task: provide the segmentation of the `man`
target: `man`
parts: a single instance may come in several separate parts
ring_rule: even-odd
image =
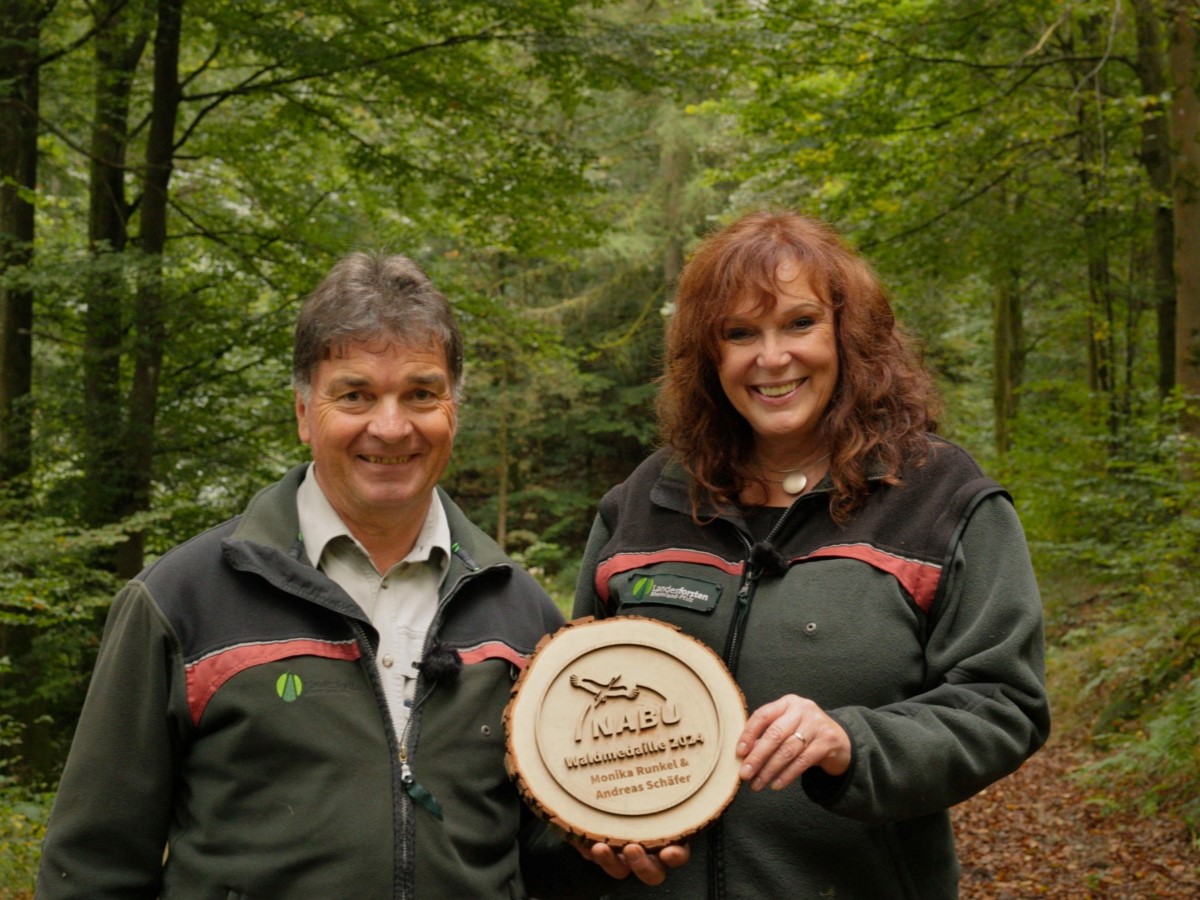
[[[314,458],[255,496],[243,514],[171,550],[125,587],[114,601],[92,681],[47,831],[37,893],[43,898],[476,898],[571,895],[573,882],[557,867],[586,864],[532,821],[505,772],[502,714],[515,676],[538,641],[563,621],[546,594],[436,487],[452,453],[462,372],[462,342],[447,302],[418,267],[404,257],[354,254],[339,262],[303,305],[295,331],[293,377],[298,431]]]

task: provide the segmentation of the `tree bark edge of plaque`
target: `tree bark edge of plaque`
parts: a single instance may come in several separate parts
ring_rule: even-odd
[[[674,625],[639,615],[576,619],[540,641],[514,685],[503,718],[506,733],[505,766],[522,797],[535,814],[576,842],[637,843],[651,850],[688,841],[716,821],[734,797],[741,783],[734,746],[747,718],[744,696],[718,654]],[[597,808],[588,797],[631,794],[632,813]],[[635,807],[657,793],[667,795],[666,810],[644,813]],[[676,699],[688,713],[671,704],[670,676],[686,683],[690,697]],[[574,722],[575,766],[568,767],[561,748],[574,743],[564,734]],[[601,740],[611,747],[619,737],[625,744],[613,753],[588,752]],[[597,721],[596,711],[611,702],[617,710],[606,723]],[[712,750],[682,744],[689,739],[703,743],[707,732]],[[686,731],[688,723],[703,722],[700,733]],[[694,790],[682,783],[695,777],[700,785]],[[649,700],[664,701],[656,715]],[[624,798],[606,799],[603,805],[619,804]],[[594,667],[581,678],[576,669]],[[695,691],[695,680],[701,682],[706,691]],[[548,696],[556,702],[542,708]],[[678,804],[670,800],[683,790]]]

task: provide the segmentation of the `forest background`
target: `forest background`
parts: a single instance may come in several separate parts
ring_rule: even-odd
[[[1046,600],[1050,678],[1059,732],[1086,742],[1095,761],[1078,772],[1099,803],[1199,823],[1200,509],[1196,480],[1200,386],[1200,120],[1197,0],[866,0],[405,2],[401,0],[0,0],[0,888],[26,885],[110,601],[120,583],[173,544],[239,511],[254,492],[306,456],[296,437],[289,386],[290,328],[301,299],[341,253],[367,247],[415,256],[454,303],[468,341],[467,398],[447,487],[476,520],[534,572],[565,607],[596,501],[656,445],[652,398],[674,279],[695,240],[741,211],[789,206],[829,220],[877,266],[943,390],[942,429],[1011,489],[1030,540]]]

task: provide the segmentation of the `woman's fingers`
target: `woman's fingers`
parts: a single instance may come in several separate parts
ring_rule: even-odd
[[[851,748],[849,738],[840,724],[809,699],[790,694],[762,706],[752,714],[738,740],[737,751],[743,762],[739,774],[756,791],[768,786],[777,790],[788,786],[808,768],[816,764],[832,775],[842,775],[849,767]]]

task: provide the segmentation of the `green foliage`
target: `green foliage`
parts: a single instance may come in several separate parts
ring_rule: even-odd
[[[750,207],[792,205],[835,222],[884,274],[901,319],[921,343],[945,394],[944,428],[1012,489],[1044,581],[1057,715],[1080,723],[1110,755],[1095,777],[1116,779],[1196,822],[1200,812],[1171,798],[1200,779],[1194,748],[1199,587],[1190,570],[1200,548],[1196,465],[1180,435],[1178,406],[1156,399],[1151,224],[1158,198],[1141,167],[1141,123],[1163,100],[1142,95],[1128,5],[849,0],[636,3],[541,0],[439,4],[361,0],[291,4],[202,0],[186,5],[181,65],[184,88],[173,173],[151,513],[93,530],[80,526],[87,488],[81,353],[97,282],[118,284],[119,388],[127,397],[136,329],[143,119],[150,103],[149,55],[134,75],[126,165],[131,245],[121,254],[89,250],[89,138],[95,86],[91,7],[67,0],[51,6],[43,31],[42,99],[35,263],[1,272],[0,282],[35,294],[34,463],[28,494],[0,500],[0,730],[0,840],[38,833],[41,788],[60,765],[115,584],[111,553],[132,529],[144,530],[148,558],[239,511],[254,492],[307,455],[296,441],[289,386],[290,327],[301,299],[339,254],[358,247],[404,252],[420,260],[454,304],[467,340],[467,393],[447,487],[469,514],[532,570],[566,611],[596,502],[656,445],[652,402],[674,278],[690,247],[711,227]],[[1001,289],[1015,286],[1023,308],[1011,449],[995,446],[993,308]],[[26,881],[0,852],[0,888]],[[28,843],[16,843],[11,864],[20,870]]]
[[[1196,546],[1196,510],[1199,490],[1194,480],[1182,477],[1195,450],[1178,428],[1179,403],[1147,400],[1143,412],[1124,418],[1121,432],[1115,439],[1105,431],[1101,398],[1061,385],[1048,405],[1045,397],[1031,404],[1018,427],[1019,446],[1005,462],[1003,473],[1018,495],[1022,516],[1032,540],[1055,560],[1082,563],[1117,580],[1143,581],[1147,570],[1186,568],[1188,556]],[[1056,412],[1052,419],[1045,413],[1051,406]]]
[[[0,706],[6,714],[3,746],[0,755],[0,784],[18,774],[28,783],[53,780],[71,734],[98,643],[98,628],[117,585],[115,577],[97,562],[104,553],[125,539],[127,532],[146,523],[140,520],[98,529],[83,529],[62,520],[33,513],[28,505],[11,499],[0,503],[0,596]]]
[[[1059,456],[1020,454],[1020,496],[1030,498],[1021,508],[1031,532],[1041,536],[1034,544],[1047,592],[1051,677],[1061,729],[1084,728],[1105,755],[1080,776],[1112,797],[1115,804],[1136,803],[1146,812],[1171,812],[1200,832],[1200,806],[1193,786],[1200,781],[1200,758],[1194,737],[1200,718],[1200,581],[1193,563],[1200,553],[1200,482],[1180,475],[1195,466],[1197,446],[1179,438],[1174,422],[1177,405],[1168,405],[1163,413],[1132,419],[1119,455],[1096,439],[1059,443]]]
[[[1109,737],[1103,744],[1112,751],[1110,755],[1086,768],[1080,775],[1089,784],[1110,789],[1115,783],[1136,800],[1137,808],[1146,816],[1168,814],[1177,815],[1196,833],[1200,833],[1200,798],[1195,789],[1200,773],[1200,752],[1196,739],[1196,725],[1200,720],[1200,679],[1195,676],[1194,670],[1182,678],[1179,686],[1164,692],[1152,715],[1144,717],[1142,727],[1132,734]]]
[[[1061,638],[1060,652],[1076,672],[1069,679],[1072,689],[1081,692],[1067,715],[1090,725],[1096,746],[1105,752],[1099,760],[1078,773],[1078,777],[1113,798],[1115,805],[1136,804],[1143,813],[1181,816],[1194,832],[1200,833],[1200,803],[1194,787],[1200,780],[1200,753],[1197,749],[1196,730],[1200,717],[1200,580],[1190,577],[1165,578],[1161,567],[1146,573],[1160,582],[1133,596],[1106,596],[1095,620],[1084,624],[1075,619],[1075,627]]]
[[[1195,477],[1175,408],[1157,401],[1151,214],[1157,201],[1141,162],[1142,119],[1159,101],[1145,96],[1133,65],[1135,31],[1124,7],[1088,2],[1060,8],[1037,4],[823,2],[801,0],[761,5],[727,4],[718,7],[747,37],[729,46],[740,65],[728,90],[694,106],[699,115],[726,115],[741,131],[741,150],[714,164],[711,179],[736,183],[729,206],[793,205],[834,222],[867,252],[892,288],[900,317],[921,340],[946,396],[945,431],[968,446],[1013,492],[1046,585],[1055,698],[1112,752],[1110,769],[1133,775],[1142,764],[1162,779],[1162,796],[1200,779],[1194,752],[1177,739],[1198,727],[1191,685],[1200,653],[1195,644],[1197,583],[1187,574],[1200,548]],[[993,447],[993,308],[1005,288],[1017,292],[1022,314],[1011,448]]]
[[[28,791],[0,785],[0,900],[23,900],[32,896],[41,844],[52,800],[51,794],[32,794]],[[0,733],[4,729],[0,723]]]

